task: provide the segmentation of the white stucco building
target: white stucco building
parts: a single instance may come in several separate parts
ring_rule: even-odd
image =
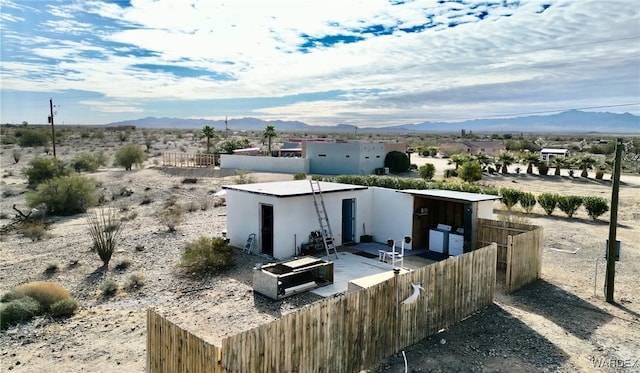
[[[430,231],[441,224],[464,229],[465,252],[475,249],[471,243],[475,241],[474,230],[476,218],[493,218],[493,201],[499,196],[439,190],[400,190],[325,182],[320,182],[324,202],[336,245],[359,241],[363,234],[372,235],[375,242],[384,242],[388,239],[399,240],[406,236],[412,236],[413,242],[404,248],[429,248]],[[256,234],[257,240],[254,252],[261,253],[280,259],[299,255],[300,245],[307,241],[311,232],[319,229],[318,217],[315,210],[311,188],[308,180],[233,185],[225,186],[227,206],[227,234],[233,246],[243,247],[250,233]]]

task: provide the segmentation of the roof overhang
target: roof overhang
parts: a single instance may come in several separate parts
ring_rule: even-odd
[[[222,186],[223,189],[253,194],[282,198],[312,195],[311,184],[306,180],[298,180],[296,181],[268,182],[260,183],[232,185]],[[362,190],[368,189],[367,186],[326,182],[319,182],[322,194]]]
[[[500,196],[484,194],[455,191],[434,189],[421,190],[413,189],[408,189],[406,190],[398,190],[397,192],[409,194],[414,196],[455,202],[475,202],[499,200]]]

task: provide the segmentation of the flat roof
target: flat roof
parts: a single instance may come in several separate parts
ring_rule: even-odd
[[[407,189],[405,190],[398,190],[398,192],[410,194],[415,196],[419,196],[452,201],[476,202],[492,200],[497,200],[501,198],[500,196],[484,194],[455,191],[432,189],[421,190],[411,189]]]
[[[311,187],[308,180],[295,180],[291,181],[269,182],[248,184],[230,185],[222,186],[223,189],[232,190],[255,194],[279,197],[290,197],[308,195],[312,195]],[[322,194],[328,193],[348,191],[361,190],[367,189],[367,186],[354,185],[320,181],[319,183]]]
[[[568,152],[568,149],[560,148],[544,148],[540,150],[540,152],[545,153],[563,153]]]

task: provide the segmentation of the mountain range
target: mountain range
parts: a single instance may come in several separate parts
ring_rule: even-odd
[[[594,133],[617,134],[631,133],[640,134],[640,117],[629,113],[591,112],[572,110],[550,115],[536,115],[496,119],[478,119],[455,122],[426,122],[378,127],[357,126],[357,132],[362,133],[457,133],[464,129],[467,133],[471,132],[480,133],[507,133],[511,132],[538,133]],[[268,125],[273,125],[277,131],[300,132],[356,132],[356,126],[347,124],[338,124],[334,126],[316,126],[297,121],[267,121],[249,117],[225,120],[166,118],[147,117],[139,119],[111,123],[107,126],[128,125],[134,125],[140,128],[183,128],[187,129],[198,128],[208,125],[217,130],[228,129],[234,131],[261,131]]]

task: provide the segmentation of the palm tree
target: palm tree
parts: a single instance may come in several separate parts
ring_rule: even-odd
[[[502,152],[498,157],[498,159],[502,166],[501,171],[501,173],[505,174],[508,173],[508,167],[516,162],[516,159],[512,152],[505,151],[507,152]]]
[[[526,174],[533,174],[533,166],[538,164],[539,162],[539,156],[535,153],[524,153],[520,158],[527,166]]]
[[[268,150],[269,156],[271,156],[272,138],[276,137],[277,135],[275,131],[275,129],[273,125],[267,125],[263,134],[263,138],[264,138],[268,140]]]
[[[451,156],[448,162],[449,165],[454,164],[455,164],[455,170],[456,170],[465,162],[473,160],[472,156],[466,153],[458,153],[460,154],[455,154]]]
[[[551,158],[550,162],[555,168],[554,175],[558,176],[561,175],[561,168],[567,166],[567,161],[565,157],[555,157]]]
[[[482,152],[479,152],[479,153],[475,155],[475,159],[481,164],[482,170],[482,171],[486,171],[488,165],[492,164],[493,163],[493,159],[486,154]]]
[[[205,125],[202,130],[203,131],[203,135],[206,137],[207,141],[207,153],[210,153],[210,141],[215,135],[214,130],[215,129],[207,125]]]
[[[593,158],[593,157],[589,155],[586,155],[580,158],[579,157],[578,164],[581,169],[582,169],[581,176],[582,177],[587,178],[588,176],[588,169],[591,169],[596,163],[597,165],[597,160]]]

